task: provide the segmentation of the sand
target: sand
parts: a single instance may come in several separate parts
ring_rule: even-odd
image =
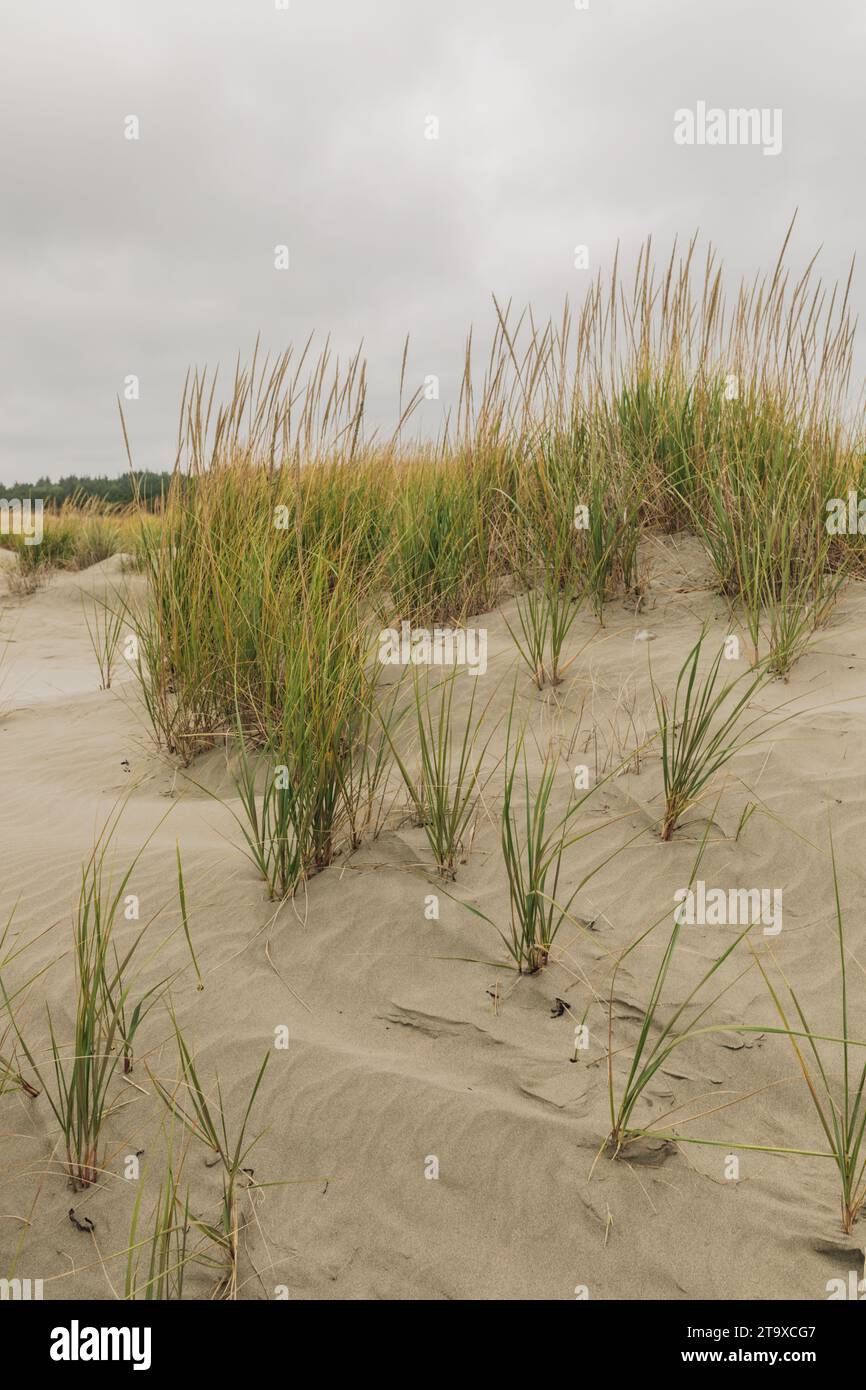
[[[736,757],[668,845],[649,832],[659,813],[660,762],[656,746],[589,800],[580,824],[600,829],[566,854],[566,893],[598,862],[648,827],[581,890],[550,964],[535,976],[516,978],[495,932],[462,905],[469,902],[506,927],[509,903],[499,852],[497,776],[491,776],[470,854],[450,886],[436,880],[424,836],[395,800],[384,831],[310,881],[305,898],[277,910],[241,849],[224,749],[209,751],[186,774],[154,748],[128,669],[103,692],[83,621],[82,595],[142,585],[115,560],[78,575],[58,575],[34,596],[3,598],[2,636],[9,639],[0,692],[2,922],[14,903],[17,939],[33,943],[12,970],[51,965],[30,990],[21,1024],[42,1047],[46,1000],[61,1036],[68,1036],[74,1000],[70,940],[80,869],[107,814],[125,797],[115,853],[123,868],[152,832],[130,885],[148,925],[144,986],[186,967],[170,994],[204,1078],[219,1076],[229,1125],[242,1109],[263,1055],[271,1053],[252,1127],[264,1132],[248,1161],[262,1187],[245,1195],[239,1297],[306,1299],[575,1299],[826,1299],[828,1280],[863,1271],[863,1223],[842,1235],[835,1170],[826,1160],[739,1152],[739,1179],[726,1177],[730,1141],[821,1149],[820,1128],[785,1038],[714,1033],[681,1046],[659,1073],[638,1116],[647,1125],[678,1105],[678,1118],[712,1110],[681,1132],[720,1141],[720,1148],[647,1142],[615,1162],[597,1153],[609,1129],[606,1006],[589,1012],[589,1046],[573,1061],[575,1018],[587,1007],[586,978],[607,998],[610,959],[670,907],[670,915],[619,968],[612,1007],[617,1084],[672,923],[674,889],[687,883],[697,846],[714,812],[700,877],[710,885],[782,888],[785,926],[771,944],[817,1031],[839,1031],[839,977],[827,844],[831,814],[851,956],[852,1033],[866,1038],[866,924],[861,911],[866,851],[865,589],[850,584],[812,652],[755,703],[768,712],[767,732]],[[176,1049],[163,1004],[145,1020],[132,1081],[117,1079],[102,1183],[73,1194],[58,1169],[57,1129],[45,1099],[8,1093],[0,1102],[0,1275],[43,1279],[45,1297],[114,1298],[122,1294],[131,1215],[140,1181],[148,1211],[163,1170],[165,1113],[143,1063],[169,1083],[176,1074]],[[604,630],[583,616],[572,631],[571,648],[588,643],[555,696],[538,693],[518,666],[502,612],[473,620],[487,629],[492,722],[507,709],[513,683],[541,747],[553,736],[563,755],[559,803],[564,806],[573,765],[605,766],[617,726],[628,748],[627,707],[640,737],[654,731],[647,666],[669,687],[705,619],[714,645],[729,631],[724,608],[694,540],[675,536],[646,544],[651,583],[641,613],[619,600],[607,606]],[[684,928],[664,994],[669,1014],[731,938],[726,926]],[[718,1001],[714,1020],[775,1024],[765,986],[752,968]],[[205,986],[199,991],[179,926],[174,878],[175,844],[182,848],[193,937]],[[186,1159],[196,1207],[215,1211],[220,1181],[198,1147]],[[214,1278],[203,1270],[190,1275],[186,1296],[210,1297]],[[735,839],[744,806],[763,805]],[[424,916],[429,894],[439,896],[439,920]],[[140,1177],[125,1177],[128,1155],[139,1156]],[[491,744],[492,762],[502,754],[502,727]],[[273,1046],[281,1027],[288,1028],[288,1048]]]

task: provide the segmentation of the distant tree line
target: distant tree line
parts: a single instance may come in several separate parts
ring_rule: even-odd
[[[41,498],[47,503],[59,505],[71,499],[94,497],[111,504],[129,504],[137,499],[151,510],[169,486],[171,474],[143,471],[124,474],[118,477],[84,477],[69,475],[54,483],[47,478],[38,479],[35,483],[16,483],[10,487],[0,483],[0,498],[31,499]]]

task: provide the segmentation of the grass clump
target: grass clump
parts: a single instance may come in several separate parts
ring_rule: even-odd
[[[741,611],[756,663],[765,658],[769,673],[786,680],[795,662],[811,645],[817,628],[827,620],[851,562],[845,556],[832,564],[833,539],[826,529],[821,496],[822,480],[812,472],[807,461],[812,443],[766,406],[744,429],[746,438],[733,440],[704,471],[700,501],[694,510],[695,526],[713,562],[722,592],[730,598],[733,612]]]
[[[653,679],[652,685],[662,757],[664,808],[660,829],[661,840],[670,840],[684,813],[700,798],[713,775],[731,759],[736,752],[758,735],[749,733],[757,721],[756,717],[740,728],[740,719],[750,699],[768,678],[764,668],[755,673],[742,673],[725,682],[720,682],[720,668],[726,652],[723,644],[703,677],[698,673],[706,633],[705,629],[689,653],[678,674],[672,702]]]
[[[782,984],[777,986],[757,954],[755,958],[795,1056],[828,1146],[827,1156],[835,1164],[839,1179],[842,1229],[849,1235],[866,1199],[866,1063],[855,1060],[852,1050],[856,1047],[862,1056],[863,1043],[851,1039],[847,954],[835,851],[831,833],[830,848],[833,881],[835,926],[839,956],[841,1038],[834,1040],[824,1038],[810,1027],[798,994],[778,963],[773,960]],[[834,1041],[841,1050],[842,1065],[840,1082],[834,1086],[829,1065],[818,1044]],[[791,1027],[789,1012],[796,1026]],[[788,1000],[787,1011],[784,1001],[785,994]]]
[[[406,787],[418,824],[423,827],[438,871],[442,877],[453,879],[486,779],[482,774],[483,763],[494,729],[481,742],[481,731],[491,700],[476,714],[477,677],[464,676],[470,683],[471,692],[465,716],[455,738],[454,692],[460,677],[456,671],[438,683],[438,701],[431,693],[428,679],[424,689],[415,669],[412,706],[417,734],[420,766],[417,775],[411,770],[389,734],[393,754]]]
[[[562,766],[551,750],[543,757],[540,775],[533,784],[529,769],[525,729],[514,729],[514,700],[508,714],[504,763],[504,787],[500,818],[500,851],[509,889],[510,923],[504,932],[495,921],[471,904],[465,904],[471,912],[496,929],[519,973],[533,974],[546,965],[558,933],[565,922],[573,920],[569,911],[577,895],[618,851],[614,851],[582,877],[563,902],[559,896],[564,869],[563,858],[573,846],[606,826],[607,822],[585,829],[577,829],[574,822],[579,810],[602,782],[578,795],[573,780],[569,777],[569,793],[564,811],[555,811],[557,785],[562,775]]]
[[[222,1199],[216,1221],[210,1222],[198,1217],[194,1219],[195,1227],[221,1252],[223,1264],[217,1293],[220,1298],[233,1299],[237,1296],[239,1239],[242,1223],[240,1207],[240,1188],[251,1175],[245,1164],[260,1135],[247,1139],[249,1121],[269,1060],[266,1054],[250,1089],[246,1105],[235,1134],[230,1137],[218,1077],[215,1101],[209,1098],[202,1085],[194,1057],[175,1018],[175,1034],[179,1053],[180,1076],[172,1090],[151,1073],[151,1079],[158,1094],[174,1119],[178,1120],[194,1140],[202,1143],[219,1161],[222,1181]],[[159,1238],[164,1241],[166,1222],[164,1218],[159,1228]],[[165,1199],[174,1202],[174,1194],[164,1190]]]
[[[348,785],[356,732],[370,704],[360,675],[365,659],[348,634],[370,623],[461,623],[511,591],[518,606],[511,633],[537,685],[558,684],[571,663],[565,648],[577,615],[588,600],[599,620],[617,592],[640,608],[639,542],[648,531],[692,527],[706,544],[721,587],[747,626],[757,662],[785,677],[829,613],[844,576],[863,561],[862,538],[829,536],[823,524],[828,488],[840,496],[863,480],[863,448],[845,413],[854,338],[847,293],[825,296],[810,264],[796,280],[784,269],[791,228],[772,275],[741,286],[730,304],[715,249],[698,265],[695,239],[657,267],[648,241],[628,282],[615,259],[608,279],[594,282],[578,312],[543,325],[497,305],[491,352],[479,380],[469,338],[457,407],[437,440],[405,442],[421,393],[403,399],[409,345],[402,359],[399,424],[390,440],[366,433],[366,371],[359,355],[336,364],[326,346],[316,361],[305,350],[236,369],[229,398],[217,406],[214,379],[195,372],[183,393],[176,465],[159,514],[142,515],[137,549],[151,598],[139,634],[141,685],[146,711],[160,743],[185,764],[233,728],[238,707],[248,736],[279,763],[291,764],[299,730],[312,730],[324,818],[312,864],[329,863],[337,832],[335,785]],[[335,710],[325,718],[312,685],[319,670]],[[335,640],[335,661],[325,652],[325,638]]]
[[[634,1124],[634,1113],[648,1086],[675,1049],[698,1034],[715,1031],[713,1025],[698,1026],[730,986],[726,985],[708,1001],[698,1006],[697,1001],[704,987],[717,976],[729,958],[752,928],[751,922],[720,952],[682,1002],[663,1017],[663,992],[684,924],[684,913],[676,910],[672,930],[654,978],[636,1043],[631,1050],[627,1075],[618,1094],[614,1077],[613,1017],[614,992],[617,975],[622,964],[647,938],[668,914],[667,911],[635,939],[616,960],[611,978],[608,1012],[608,1086],[611,1129],[606,1142],[608,1150],[615,1158],[630,1141],[654,1133]],[[694,884],[707,840],[708,826],[694,862],[688,888]],[[685,1020],[694,1003],[697,1009]]]
[[[75,973],[75,1002],[72,1041],[68,1046],[60,1040],[50,1008],[46,1005],[50,1065],[40,1064],[10,1007],[14,998],[0,973],[0,987],[19,1047],[46,1098],[63,1136],[66,1174],[75,1190],[96,1184],[105,1166],[102,1145],[106,1121],[113,1110],[112,1084],[119,1071],[132,1072],[135,1041],[140,1025],[166,984],[164,980],[143,991],[132,1004],[136,975],[130,971],[149,922],[134,934],[130,944],[119,950],[113,937],[131,875],[144,850],[143,845],[118,880],[113,880],[107,858],[121,811],[108,818],[82,871],[78,902],[73,922],[73,957]]]

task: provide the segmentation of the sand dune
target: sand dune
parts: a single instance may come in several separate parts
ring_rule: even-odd
[[[788,684],[769,685],[757,698],[769,730],[730,763],[669,845],[647,832],[586,884],[547,969],[518,979],[494,931],[462,905],[469,902],[506,927],[509,901],[498,849],[498,787],[492,779],[469,858],[448,886],[433,874],[424,837],[395,800],[383,833],[308,882],[306,896],[277,910],[239,847],[241,835],[223,798],[233,797],[224,749],[214,748],[185,773],[155,751],[127,669],[103,692],[84,622],[81,597],[142,584],[114,561],[79,575],[61,575],[31,597],[4,600],[5,676],[0,695],[2,910],[28,948],[27,969],[51,965],[30,990],[21,1025],[44,1041],[44,1000],[63,1035],[74,1003],[70,931],[81,866],[106,815],[125,797],[115,850],[123,867],[152,832],[131,884],[149,926],[145,986],[184,968],[170,994],[206,1077],[219,1075],[227,1114],[240,1110],[265,1052],[272,1054],[255,1117],[264,1133],[250,1161],[263,1187],[250,1197],[239,1296],[320,1299],[570,1299],[585,1285],[591,1298],[825,1299],[827,1281],[863,1267],[863,1235],[842,1236],[833,1166],[819,1159],[741,1152],[739,1181],[725,1178],[726,1148],[646,1142],[615,1162],[597,1153],[609,1129],[606,1008],[589,1012],[589,1047],[573,1060],[575,1017],[584,1015],[587,976],[606,998],[610,959],[671,905],[675,886],[687,883],[699,840],[714,815],[700,875],[710,884],[783,888],[785,925],[772,946],[816,1029],[839,1030],[839,975],[827,841],[831,815],[851,957],[852,1033],[866,1037],[866,924],[860,911],[866,864],[865,590],[854,582]],[[0,1104],[0,1271],[44,1280],[46,1297],[114,1298],[119,1292],[137,1183],[124,1178],[125,1156],[140,1153],[143,1179],[155,1193],[163,1165],[165,1112],[141,1063],[117,1089],[104,1182],[72,1195],[56,1165],[57,1132],[45,1100],[10,1094]],[[644,610],[609,604],[604,629],[581,617],[569,641],[588,644],[554,697],[538,693],[518,666],[502,612],[474,620],[488,629],[491,722],[507,711],[513,682],[542,749],[552,736],[563,751],[562,805],[572,763],[617,760],[615,735],[633,698],[636,724],[653,733],[647,654],[657,681],[671,683],[705,619],[716,643],[729,629],[696,542],[674,538],[649,541],[653,580]],[[678,1048],[650,1087],[644,1120],[711,1112],[681,1131],[710,1139],[820,1149],[822,1136],[788,1042],[780,1037],[713,1033]],[[566,895],[586,872],[659,816],[660,757],[650,746],[639,770],[611,779],[587,804],[583,820],[599,832],[568,852]],[[618,970],[611,1013],[620,1072],[669,931],[664,924]],[[686,928],[665,991],[671,1008],[682,1001],[718,953],[727,927]],[[775,1023],[766,989],[745,955],[742,976],[717,1004],[716,1019]],[[140,1047],[152,1070],[170,1081],[177,1066],[169,1018],[161,1004],[147,1018]],[[174,884],[175,844],[182,849],[193,936],[205,987],[198,990],[182,934]],[[193,1149],[187,1169],[197,1201],[216,1200],[218,1179]],[[740,836],[733,838],[747,803],[761,802]],[[206,1298],[211,1282],[201,1270],[189,1290]],[[439,920],[424,917],[429,894],[439,896]],[[69,1218],[70,1206],[95,1229],[82,1233]],[[273,1048],[279,1026],[289,1028],[288,1049]],[[502,754],[501,727],[490,747],[491,763]]]

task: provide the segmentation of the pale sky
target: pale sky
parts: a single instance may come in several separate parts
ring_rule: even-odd
[[[798,267],[821,245],[819,267],[829,281],[845,275],[864,226],[863,136],[866,5],[857,0],[593,0],[585,11],[566,0],[289,0],[285,11],[265,0],[4,0],[0,4],[0,482],[124,470],[125,462],[115,402],[127,374],[139,376],[141,397],[126,407],[135,464],[158,469],[173,463],[178,401],[188,365],[220,364],[229,376],[237,353],[250,354],[257,332],[271,352],[330,331],[335,350],[349,354],[363,338],[369,363],[371,423],[394,426],[403,338],[410,333],[409,381],[439,375],[442,399],[423,406],[431,433],[457,390],[467,327],[486,343],[493,324],[492,294],[547,315],[581,299],[592,271],[609,263],[618,238],[628,260],[650,232],[661,254],[698,228],[718,246],[733,280],[771,264],[795,207],[800,211],[790,259]],[[775,158],[755,146],[687,147],[674,143],[674,111],[698,104],[782,109],[782,150]],[[591,273],[573,267],[577,243],[589,246]],[[289,246],[290,270],[273,268],[277,244]],[[138,117],[140,140],[124,139],[124,120]],[[439,121],[439,140],[424,139],[430,115]],[[854,309],[865,303],[855,275]]]

